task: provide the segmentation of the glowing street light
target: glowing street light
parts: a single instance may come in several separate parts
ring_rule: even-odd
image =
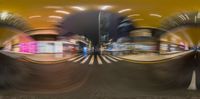
[[[71,8],[81,11],[85,11],[86,9],[82,7],[78,6],[72,6]]]
[[[112,6],[108,5],[103,5],[105,6],[101,6],[100,9],[101,10],[106,10],[112,8]]]
[[[129,11],[131,11],[131,9],[123,9],[117,12],[119,13],[123,13]]]
[[[67,15],[71,13],[63,10],[55,10],[56,13],[67,14]]]
[[[34,15],[36,16],[30,16],[27,18],[31,19],[36,18],[40,18],[42,16],[38,15]]]
[[[62,17],[60,16],[51,15],[50,17],[49,15],[49,18],[62,19]]]

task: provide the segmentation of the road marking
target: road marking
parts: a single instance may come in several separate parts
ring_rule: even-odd
[[[85,63],[89,60],[89,63],[87,64],[91,65],[95,63],[97,61],[98,64],[103,64],[103,60],[102,62],[103,59],[106,63],[112,63],[112,60],[114,62],[118,62],[120,60],[124,60],[117,57],[109,55],[95,55],[97,56],[93,55],[84,56],[82,55],[78,55],[74,57],[72,57],[72,58],[67,60],[67,61],[80,62],[80,64],[84,64]]]
[[[94,55],[92,55],[92,58],[91,58],[89,63],[90,65],[94,63]]]
[[[109,55],[109,56],[114,58],[118,60],[124,60],[115,56]]]
[[[113,61],[117,62],[118,60],[113,59],[112,57],[106,55],[106,57]]]
[[[73,61],[73,62],[77,62],[83,59],[85,56],[83,56],[79,58]]]
[[[77,56],[68,60],[68,61],[72,61],[82,56],[83,55],[78,55],[80,56]]]
[[[101,60],[100,56],[97,55],[97,60],[98,64],[103,64]]]
[[[83,64],[89,59],[90,55],[89,55],[80,63]]]
[[[104,62],[111,63],[111,62],[102,55],[101,57],[106,61]]]
[[[191,90],[197,90],[196,79],[196,74],[195,69],[192,74],[192,77],[189,87],[186,89]]]

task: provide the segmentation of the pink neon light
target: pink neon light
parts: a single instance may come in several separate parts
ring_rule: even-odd
[[[36,53],[36,42],[25,42],[27,43],[23,43],[19,44],[20,50],[20,52],[31,53]]]

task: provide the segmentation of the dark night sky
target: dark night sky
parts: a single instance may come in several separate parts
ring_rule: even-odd
[[[77,34],[84,35],[90,39],[93,43],[94,44],[98,44],[99,38],[99,33],[98,29],[99,25],[98,21],[99,11],[91,11],[87,12],[80,12],[73,15],[68,16],[61,22],[60,27],[61,27],[63,31],[60,33],[63,35],[68,36],[66,35]],[[117,33],[119,32],[117,28],[120,23],[120,21],[125,17],[123,17],[118,14],[108,12],[104,12],[104,15],[110,16],[105,20],[109,24],[107,28],[108,28],[107,30],[110,34],[111,37],[119,37],[115,35],[119,34]]]

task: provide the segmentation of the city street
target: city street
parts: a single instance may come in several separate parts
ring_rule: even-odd
[[[183,0],[175,0],[171,1],[167,0],[157,0],[153,1],[147,0],[0,0],[0,99],[200,99],[200,11],[200,1],[196,0],[191,1]]]
[[[152,96],[156,95],[167,96],[181,96],[181,97],[193,95],[198,96],[198,91],[191,91],[187,90],[192,78],[192,73],[195,67],[199,67],[195,61],[193,60],[194,56],[194,52],[182,56],[178,56],[172,60],[168,60],[164,62],[159,62],[151,64],[140,64],[131,62],[124,60],[120,60],[116,58],[112,57],[114,59],[118,61],[116,62],[109,58],[105,58],[111,63],[108,63],[101,57],[103,64],[99,64],[96,56],[92,56],[84,63],[80,63],[87,57],[77,60],[66,61],[61,63],[55,64],[44,64],[32,63],[25,61],[14,60],[1,54],[1,59],[5,64],[0,66],[5,68],[0,72],[4,75],[1,76],[9,77],[9,79],[4,79],[6,83],[1,83],[1,86],[6,86],[8,89],[7,93],[16,93],[24,95],[32,94],[33,96],[43,94],[42,96],[53,94],[55,95],[63,96],[67,99],[91,99],[102,98],[100,99],[109,98],[129,98],[137,96]],[[199,76],[199,69],[197,72],[197,82],[200,82],[198,79],[200,75]],[[94,59],[94,63],[90,62],[93,57]],[[7,94],[4,88],[2,93]],[[15,76],[10,76],[13,72]],[[13,69],[11,73],[9,69]],[[18,72],[22,70],[24,72]],[[6,81],[11,80],[13,81]]]

